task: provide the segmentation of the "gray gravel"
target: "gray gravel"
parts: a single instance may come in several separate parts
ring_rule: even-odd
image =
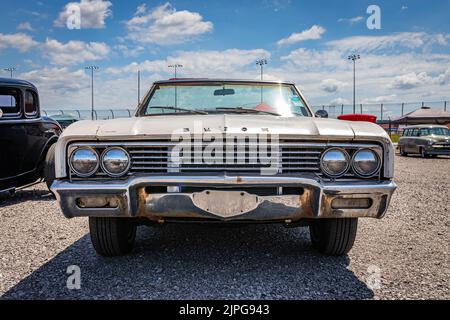
[[[56,203],[41,184],[32,190],[21,191],[15,198],[2,198],[0,204],[0,294],[2,299],[70,299],[74,298],[117,299],[377,299],[450,299],[449,236],[450,158],[431,159],[409,158],[396,158],[396,182],[400,185],[385,220],[361,220],[356,245],[348,257],[334,258],[321,256],[311,249],[307,229],[286,229],[281,226],[249,226],[228,228],[217,226],[172,225],[159,228],[140,228],[138,235],[138,246],[133,254],[122,258],[108,259],[97,257],[90,243],[86,219],[65,220],[60,213]],[[67,290],[67,267],[71,265],[78,265],[81,269],[81,290]],[[377,287],[377,273],[381,279]]]

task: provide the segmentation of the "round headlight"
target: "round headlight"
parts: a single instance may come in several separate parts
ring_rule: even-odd
[[[90,148],[86,147],[81,147],[72,152],[70,158],[69,165],[72,170],[77,176],[84,177],[88,177],[94,174],[98,170],[99,164],[99,158],[97,152]]]
[[[115,177],[119,177],[125,175],[128,171],[131,163],[129,154],[125,150],[121,148],[110,148],[105,150],[102,156],[102,161],[101,165],[104,172],[111,176]]]
[[[321,159],[321,168],[324,173],[328,176],[334,178],[342,176],[348,171],[350,163],[350,158],[348,154],[345,150],[338,148],[331,148],[324,152]]]
[[[381,162],[379,157],[373,150],[367,149],[361,149],[356,152],[353,157],[352,162],[352,167],[356,174],[363,177],[370,177],[376,174],[379,170],[381,166]]]

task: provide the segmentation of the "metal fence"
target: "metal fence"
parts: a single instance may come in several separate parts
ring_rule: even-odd
[[[379,121],[383,121],[392,120],[406,114],[425,106],[435,109],[450,111],[450,101],[435,101],[432,102],[391,103],[369,104],[357,104],[356,107],[355,113],[376,115]],[[80,120],[84,120],[91,119],[91,109],[57,109],[53,108],[49,109],[44,108],[42,111],[43,115],[50,116],[70,116]],[[112,109],[98,109],[94,111],[94,119],[103,120],[121,118],[128,118],[134,116],[134,110],[128,109],[110,108]],[[330,118],[337,118],[340,114],[353,114],[353,105],[341,104],[343,105],[332,105],[312,106],[313,110],[316,111],[320,109],[326,110],[329,114]]]
[[[357,113],[358,114],[369,114],[377,116],[378,121],[385,121],[392,120],[409,113],[421,108],[422,107],[427,107],[440,110],[450,111],[450,101],[435,101],[431,102],[421,102],[399,103],[390,103],[368,104],[357,104],[354,112],[353,105],[342,104],[340,105],[331,105],[313,106],[313,110],[316,111],[321,109],[326,110],[331,118],[336,118],[340,115]]]
[[[41,111],[44,116],[50,116],[48,117],[57,116],[67,116],[72,117],[78,120],[88,120],[92,119],[92,111],[89,109],[47,109],[45,108]],[[94,110],[93,116],[95,120],[104,120],[122,118],[128,118],[133,117],[135,110],[130,109],[102,109],[98,110]]]

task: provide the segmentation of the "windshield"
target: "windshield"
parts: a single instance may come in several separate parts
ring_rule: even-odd
[[[445,128],[424,128],[426,129],[421,129],[420,134],[422,136],[438,135],[441,136],[449,136],[450,134],[449,129]]]
[[[141,110],[140,114],[144,116],[165,114],[190,113],[204,114],[225,113],[254,114],[268,114],[287,117],[302,116],[311,116],[303,100],[292,85],[272,84],[262,84],[204,83],[195,84],[191,83],[180,83],[176,85],[171,84],[157,85],[154,91]]]

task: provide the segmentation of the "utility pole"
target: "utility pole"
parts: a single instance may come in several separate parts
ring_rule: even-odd
[[[86,70],[90,70],[91,72],[91,110],[91,119],[94,120],[94,82],[94,71],[99,69],[99,67],[97,66],[89,66],[85,67]]]
[[[15,70],[16,72],[16,68],[14,67],[7,67],[9,68],[5,68],[4,71],[10,72],[10,77],[11,79],[13,78],[13,74]]]
[[[177,69],[179,68],[183,68],[183,65],[179,64],[172,64],[174,65],[170,65],[167,67],[175,69],[174,70],[174,79],[177,79]],[[175,84],[175,107],[177,107],[177,87]]]
[[[348,57],[348,60],[352,60],[353,62],[353,112],[355,115],[356,111],[356,61],[360,59],[361,59],[360,55],[353,54]]]

